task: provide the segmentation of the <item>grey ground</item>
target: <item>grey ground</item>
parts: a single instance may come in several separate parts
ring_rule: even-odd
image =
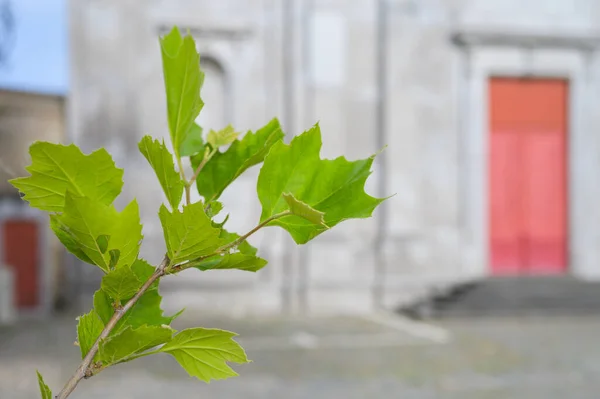
[[[129,399],[177,398],[222,399],[300,399],[409,398],[494,399],[498,398],[551,399],[600,398],[600,319],[591,317],[518,318],[443,321],[435,324],[450,333],[450,340],[444,343],[436,342],[418,329],[395,328],[358,318],[335,318],[291,319],[287,318],[227,320],[200,318],[189,314],[176,322],[176,328],[199,325],[229,329],[241,333],[240,342],[245,345],[253,363],[235,368],[242,376],[207,385],[192,379],[167,355],[158,355],[116,367],[80,384],[73,398],[88,399],[110,398]],[[38,398],[35,373],[37,367],[52,388],[57,389],[74,369],[78,359],[78,347],[72,346],[75,336],[73,317],[60,317],[47,324],[28,322],[16,328],[0,330],[0,399]]]

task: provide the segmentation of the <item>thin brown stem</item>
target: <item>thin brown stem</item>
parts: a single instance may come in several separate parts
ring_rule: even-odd
[[[248,232],[237,239],[231,243],[217,249],[215,253],[219,254],[229,249],[238,245],[244,241],[250,236],[272,221],[292,214],[288,209],[287,211],[281,212],[270,217],[266,219]]]
[[[191,200],[190,185],[186,183],[185,184],[185,191],[186,201],[186,205],[190,205],[191,204]]]
[[[134,296],[121,308],[117,309],[102,331],[90,350],[84,358],[75,372],[67,382],[55,399],[65,399],[74,391],[80,381],[88,375],[88,371],[99,348],[100,341],[106,338],[112,331],[121,318],[131,309],[155,281],[164,275],[170,261],[167,255],[152,275],[142,286]]]
[[[196,169],[194,174],[190,180],[189,182],[189,186],[191,186],[196,180],[199,174],[206,164],[214,155],[217,151],[219,149],[215,148],[209,154],[204,156],[201,162],[197,168]]]

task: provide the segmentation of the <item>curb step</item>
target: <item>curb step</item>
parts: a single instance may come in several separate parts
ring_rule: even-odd
[[[520,278],[493,278],[474,283],[458,286],[443,295],[433,297],[398,310],[405,315],[417,319],[467,317],[520,316],[542,315],[547,316],[576,315],[600,315],[600,282],[588,282],[574,279],[570,277],[522,277]]]

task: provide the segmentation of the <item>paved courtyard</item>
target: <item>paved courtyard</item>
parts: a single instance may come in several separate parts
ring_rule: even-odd
[[[367,319],[346,317],[328,318],[212,319],[186,314],[176,322],[176,329],[199,325],[229,329],[241,333],[240,339],[253,362],[236,368],[242,376],[207,385],[192,379],[167,355],[158,355],[116,367],[80,384],[72,398],[89,399],[111,398],[128,399],[196,398],[201,399],[359,399],[408,398],[493,399],[499,398],[550,399],[600,398],[600,321],[596,318],[551,318],[455,320],[431,324],[420,324],[389,315],[381,315]],[[61,317],[48,324],[29,322],[12,329],[0,330],[0,399],[38,398],[35,369],[39,369],[53,389],[57,390],[75,368],[79,357],[78,348],[72,345],[75,333],[73,317]]]

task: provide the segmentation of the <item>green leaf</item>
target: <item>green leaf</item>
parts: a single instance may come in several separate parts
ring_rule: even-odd
[[[132,297],[139,289],[143,283],[132,270],[130,266],[126,265],[111,271],[102,278],[101,287],[103,291],[116,300],[120,301]]]
[[[240,244],[237,245],[237,250],[243,254],[256,255],[257,249],[250,244],[249,244],[247,240],[243,240]],[[226,245],[231,243],[239,239],[241,237],[237,233],[233,233],[229,232],[222,228],[220,235],[221,238],[225,241]]]
[[[203,271],[219,269],[234,269],[255,272],[263,268],[267,264],[266,260],[253,255],[249,255],[239,252],[237,253],[227,254],[215,256],[202,261],[193,267],[195,267]]]
[[[185,139],[182,144],[180,150],[180,157],[191,156],[195,154],[203,152],[205,144],[202,138],[203,129],[197,123],[193,123],[190,128],[187,134]]]
[[[156,269],[152,266],[142,259],[137,259],[131,267],[131,268],[137,277],[142,283],[147,281],[152,275]],[[155,284],[159,281],[157,280]]]
[[[106,251],[108,247],[108,244],[110,237],[106,235],[102,235],[97,237],[96,242],[101,253],[104,254]]]
[[[107,297],[110,306],[111,299],[122,301],[131,298],[152,275],[156,269],[147,263],[145,260],[137,259],[131,267],[127,265],[113,270],[103,277],[101,286],[103,295]],[[158,287],[158,279],[150,287]]]
[[[260,129],[255,133],[249,132],[241,139],[233,142],[226,152],[216,152],[209,162],[202,169],[197,178],[197,184],[198,192],[206,199],[207,203],[218,198],[226,188],[239,176],[246,170],[251,167],[262,162],[269,150],[276,142],[281,141],[284,135],[278,120],[273,118],[267,125]],[[192,164],[195,170],[203,159],[203,153],[198,156],[192,157]]]
[[[184,188],[184,183],[181,178],[179,173],[175,169],[173,157],[165,145],[157,140],[153,140],[151,136],[144,136],[138,146],[140,151],[148,161],[154,170],[172,209],[177,209],[181,200]]]
[[[86,197],[79,197],[67,192],[65,209],[62,215],[51,215],[51,226],[59,239],[67,249],[82,260],[96,265],[106,272],[111,270],[111,260],[114,261],[117,254],[115,250],[119,250],[118,265],[131,265],[137,257],[142,237],[138,203],[134,200],[119,214],[112,205],[107,205]],[[98,244],[98,239],[101,235],[109,237],[107,246],[108,252]]]
[[[200,61],[193,38],[188,35],[182,37],[178,28],[174,27],[171,32],[160,39],[167,103],[168,123],[175,156],[180,157],[179,149],[186,140],[192,125],[203,107],[203,103],[200,97],[200,90],[205,76],[200,69]]]
[[[113,307],[111,298],[101,288],[94,293],[93,300],[94,309],[96,313],[100,318],[104,325],[107,324],[114,313],[114,309]]]
[[[125,361],[133,355],[140,353],[169,341],[175,331],[168,326],[151,326],[145,325],[134,329],[129,326],[117,334],[111,336],[106,339],[101,341],[98,354],[98,360],[103,362],[103,366]]]
[[[113,335],[123,330],[128,327],[137,328],[146,325],[169,325],[177,317],[181,314],[181,312],[169,317],[163,315],[163,312],[160,306],[162,299],[158,291],[158,280],[154,285],[144,293],[130,311],[128,311],[118,323],[113,331]],[[112,305],[112,299],[101,289],[94,294],[94,308],[105,325],[114,314],[114,309]]]
[[[298,200],[291,194],[284,193],[283,197],[289,207],[289,210],[295,215],[303,218],[314,224],[322,226],[327,228],[324,219],[324,213],[316,210],[311,207],[307,204],[303,202]]]
[[[77,318],[78,322],[77,330],[78,340],[81,352],[82,358],[85,357],[104,328],[104,324],[94,309],[92,311]]]
[[[141,298],[135,306],[124,317],[116,326],[120,328],[129,325],[134,327],[138,327],[144,324],[154,325],[169,324],[178,314],[174,316],[168,317],[163,316],[163,312],[160,307],[162,299],[158,292],[158,287],[159,281],[157,280]],[[104,290],[100,289],[94,295],[94,308],[105,325],[114,314],[113,300]],[[143,282],[147,281],[156,269],[147,263],[145,260],[137,259],[131,267],[139,281]],[[143,305],[138,306],[139,302]]]
[[[109,263],[109,270],[111,270],[115,268],[120,258],[120,250],[116,249],[113,249],[109,251],[110,260]]]
[[[61,212],[64,207],[66,191],[70,191],[80,196],[86,196],[106,205],[111,204],[121,191],[123,184],[123,170],[116,167],[111,157],[104,149],[100,149],[88,155],[84,155],[78,147],[73,144],[67,146],[45,142],[35,142],[30,147],[29,152],[33,163],[26,169],[32,176],[13,179],[9,181],[16,188],[24,194],[24,198],[31,206],[42,210],[54,212]]]
[[[37,375],[38,379],[38,382],[41,394],[42,399],[53,399],[52,397],[52,393],[50,389],[46,384],[43,379],[42,375],[36,370]]]
[[[235,130],[232,125],[229,125],[224,128],[218,131],[213,130],[211,129],[208,134],[207,139],[208,143],[214,148],[216,148],[230,144],[236,140],[239,135]]]
[[[171,213],[162,205],[159,214],[164,232],[168,255],[172,263],[175,264],[210,254],[225,243],[219,236],[220,230],[211,226],[211,221],[204,211],[202,201],[183,207],[183,211],[175,210]]]
[[[249,362],[243,348],[232,338],[238,334],[227,331],[215,329],[193,328],[184,330],[174,336],[172,340],[162,347],[161,351],[171,354],[188,373],[188,374],[205,382],[222,379],[239,375],[228,366],[227,362],[234,362],[240,364]]]
[[[81,246],[76,237],[71,234],[68,228],[62,229],[63,226],[58,216],[56,215],[50,215],[50,226],[53,231],[61,243],[72,253],[80,259],[89,264],[94,264],[94,262],[83,250],[84,247]],[[102,248],[99,243],[98,249],[102,254],[102,249],[106,250],[106,248]],[[97,241],[98,244],[98,238]]]
[[[158,290],[158,286],[156,285],[146,291],[140,298],[130,311],[128,311],[118,323],[115,328],[115,332],[118,332],[129,326],[132,328],[137,328],[143,325],[170,325],[171,323],[180,313],[170,317],[164,316],[161,307],[162,298]]]
[[[288,210],[290,206],[284,197],[284,193],[291,195],[314,210],[324,213],[324,221],[327,226],[332,227],[349,218],[369,218],[374,210],[384,199],[373,198],[365,193],[364,188],[374,157],[351,162],[342,157],[330,160],[320,158],[321,134],[319,126],[315,125],[312,129],[296,137],[287,145],[280,141],[273,146],[265,159],[259,175],[257,189],[262,208],[261,221]],[[287,230],[299,245],[307,242],[327,229],[324,225],[316,224],[297,215],[290,215],[272,221],[269,225],[278,225]]]
[[[215,200],[208,203],[206,208],[208,217],[212,218],[220,213],[223,208],[223,204],[220,202]]]

